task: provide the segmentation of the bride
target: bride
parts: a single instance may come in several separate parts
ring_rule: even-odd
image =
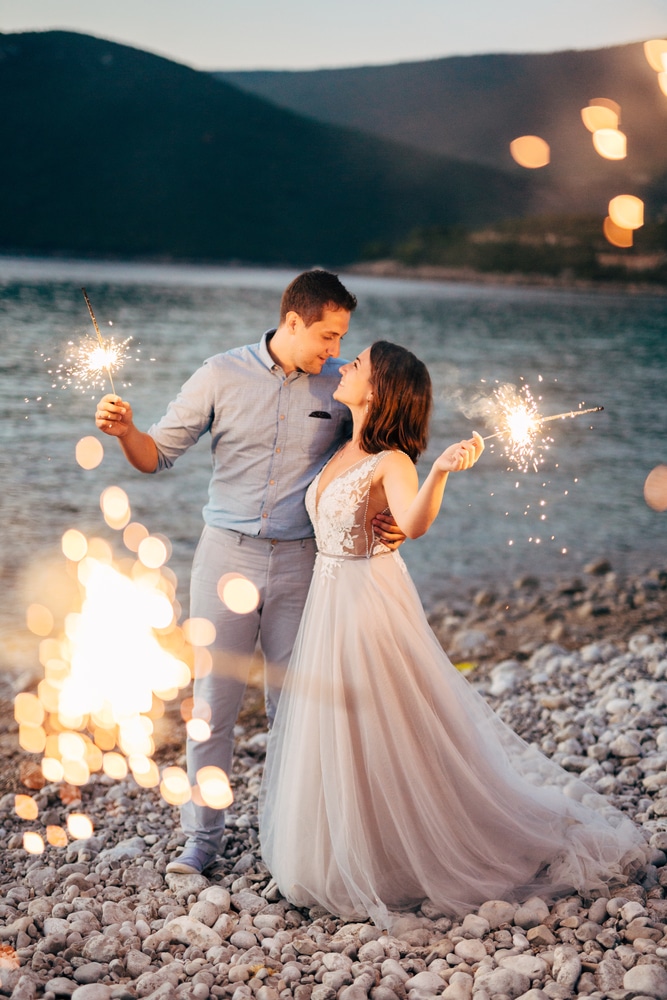
[[[319,905],[345,919],[371,919],[382,929],[390,928],[397,914],[430,900],[445,914],[460,915],[493,898],[522,898],[536,892],[553,896],[573,889],[605,893],[608,884],[645,860],[645,841],[633,823],[577,778],[555,765],[510,730],[451,664],[431,630],[401,556],[372,535],[372,517],[389,507],[400,529],[412,539],[425,533],[438,513],[449,474],[472,468],[484,449],[480,435],[450,446],[437,458],[420,489],[414,464],[426,445],[432,388],[426,367],[406,349],[380,340],[345,367],[334,397],[350,407],[354,434],[312,482],[305,501],[315,528],[319,552],[304,613],[270,739],[260,801],[260,838],[263,856],[285,897],[297,906]]]

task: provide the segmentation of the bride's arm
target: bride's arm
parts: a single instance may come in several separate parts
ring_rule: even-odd
[[[379,469],[388,505],[397,524],[408,538],[417,538],[426,533],[439,512],[449,473],[461,471],[472,468],[484,449],[484,443],[480,435],[474,432],[473,438],[451,445],[435,460],[427,477],[419,489],[416,468],[408,457],[401,453],[396,452],[386,456]]]

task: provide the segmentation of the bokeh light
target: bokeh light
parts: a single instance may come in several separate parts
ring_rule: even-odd
[[[650,508],[658,512],[664,512],[667,508],[667,465],[662,464],[657,466],[650,472],[645,481],[644,488],[644,497],[647,504]]]
[[[67,823],[67,829],[70,836],[74,839],[87,839],[93,835],[93,824],[90,818],[86,815],[82,813],[72,813],[68,816]]]
[[[619,227],[608,215],[604,220],[603,227],[604,234],[609,243],[615,246],[625,248],[633,246],[633,230]]]
[[[56,825],[47,825],[46,830],[46,837],[49,844],[55,847],[66,847],[68,844],[68,839],[66,831],[63,827]]]
[[[667,71],[667,39],[652,39],[644,42],[644,51],[646,59],[653,70],[658,73]]]
[[[82,438],[77,442],[75,450],[75,458],[80,467],[86,470],[91,470],[99,466],[103,459],[104,455],[104,449],[102,444],[95,436],[87,436]]]
[[[196,779],[202,801],[208,807],[216,809],[226,809],[233,803],[234,798],[227,775],[222,769],[214,766],[207,766],[197,771]]]
[[[43,605],[39,604],[32,604],[27,608],[26,615],[26,624],[28,628],[33,634],[41,636],[47,636],[51,633],[54,623],[53,615],[49,609]]]
[[[183,632],[188,642],[197,647],[201,646],[204,647],[210,645],[214,642],[216,635],[216,629],[212,622],[204,618],[189,618],[183,624]]]
[[[140,544],[149,534],[148,529],[142,524],[138,522],[131,522],[125,528],[123,534],[123,541],[128,550],[137,553]]]
[[[66,558],[73,562],[79,562],[86,556],[88,549],[88,543],[84,534],[75,529],[68,529],[62,537],[61,544],[62,550]]]
[[[169,556],[168,548],[164,540],[156,536],[150,535],[139,542],[137,550],[137,554],[142,564],[148,568],[156,569],[161,567],[167,560]]]
[[[191,718],[186,724],[186,731],[189,738],[196,742],[204,742],[211,738],[211,729],[209,723],[203,719],[199,719]]]
[[[39,809],[37,804],[30,796],[23,794],[17,794],[15,797],[15,811],[19,818],[31,821],[36,819],[39,814]]]
[[[624,133],[615,128],[603,128],[596,130],[593,134],[592,139],[595,150],[598,154],[604,158],[612,160],[620,160],[625,158],[627,154],[627,139]]]
[[[550,161],[550,148],[548,143],[540,137],[532,135],[527,135],[514,139],[510,144],[510,152],[513,158],[520,166],[530,169],[536,169],[546,166]]]
[[[164,769],[162,773],[162,780],[160,784],[160,792],[163,798],[170,804],[176,806],[183,805],[191,799],[191,786],[186,772],[180,767],[172,766]]]
[[[26,724],[35,726],[39,726],[44,721],[45,715],[45,711],[43,706],[37,696],[28,692],[21,692],[15,697],[14,704],[14,718],[20,724]]]
[[[230,610],[238,614],[248,614],[257,608],[260,596],[257,588],[254,583],[241,574],[237,573],[229,573],[221,577],[217,585],[217,594]]]
[[[45,847],[43,839],[39,833],[31,831],[23,834],[23,847],[28,853],[37,855],[44,853]]]
[[[620,107],[614,102],[604,99],[596,99],[588,103],[590,104],[581,110],[581,115],[583,123],[588,130],[593,133],[599,130],[609,129],[616,130],[618,127],[620,119]]]
[[[123,780],[127,775],[128,771],[128,767],[126,759],[122,754],[115,752],[106,752],[103,757],[103,771],[109,777],[115,780]]]
[[[126,527],[130,520],[131,514],[129,499],[125,491],[121,488],[117,486],[112,486],[105,489],[102,493],[100,499],[100,504],[106,523],[112,528],[116,530],[121,530]]]
[[[644,204],[641,199],[633,195],[623,195],[617,196],[610,201],[608,209],[609,215],[613,222],[622,229],[637,229],[644,225]]]

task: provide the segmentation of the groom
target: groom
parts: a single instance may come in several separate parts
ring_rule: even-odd
[[[278,328],[266,332],[258,344],[237,348],[208,359],[185,384],[160,421],[144,433],[134,425],[130,403],[107,394],[97,405],[96,425],[104,433],[117,438],[130,464],[148,474],[166,469],[204,434],[210,433],[213,469],[204,516],[205,525],[194,558],[191,580],[190,616],[210,619],[216,629],[211,673],[195,679],[194,698],[210,705],[211,738],[204,743],[187,739],[188,776],[194,786],[198,769],[211,764],[231,773],[234,727],[241,707],[251,661],[259,640],[265,663],[266,716],[272,721],[308,591],[316,547],[304,502],[307,486],[349,433],[349,410],[331,397],[339,381],[339,351],[357,301],[334,274],[319,269],[299,274],[283,293]],[[215,860],[224,832],[225,812],[190,802],[181,809],[182,827],[188,838],[182,854],[167,865],[167,872],[200,873]],[[227,573],[240,573],[255,584],[261,597],[256,611],[243,615],[233,613],[222,603],[217,592],[217,581]],[[382,537],[394,543],[402,538],[385,518],[377,527]]]

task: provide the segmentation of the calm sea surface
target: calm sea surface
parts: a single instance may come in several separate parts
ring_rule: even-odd
[[[619,571],[666,566],[667,515],[652,512],[643,501],[643,484],[652,467],[667,461],[667,298],[573,291],[427,283],[341,276],[360,301],[344,346],[348,358],[379,337],[394,340],[414,350],[429,366],[437,395],[430,450],[420,468],[443,447],[474,429],[490,431],[474,414],[474,399],[490,392],[496,381],[530,385],[544,415],[585,406],[604,405],[604,413],[550,424],[553,441],[538,472],[510,470],[499,446],[489,447],[475,472],[451,478],[440,517],[425,539],[405,545],[402,551],[426,603],[470,584],[532,573],[550,576],[576,574],[585,562],[605,555]],[[53,387],[48,370],[67,356],[67,344],[94,333],[80,288],[86,286],[103,334],[131,340],[135,356],[115,378],[117,390],[132,402],[138,426],[145,428],[159,417],[184,380],[207,356],[251,341],[276,322],[280,293],[296,272],[159,265],[24,260],[0,258],[0,396],[1,548],[0,662],[10,662],[24,642],[24,608],[48,588],[50,566],[60,561],[59,538],[68,527],[112,539],[121,554],[122,540],[104,524],[98,503],[102,489],[116,483],[129,493],[134,517],[173,541],[171,565],[180,580],[179,598],[186,609],[189,563],[199,534],[210,466],[207,439],[200,442],[169,472],[156,477],[143,476],[127,466],[115,442],[105,439],[105,459],[97,469],[86,472],[75,463],[75,445],[82,436],[94,433],[94,401],[102,392]]]

